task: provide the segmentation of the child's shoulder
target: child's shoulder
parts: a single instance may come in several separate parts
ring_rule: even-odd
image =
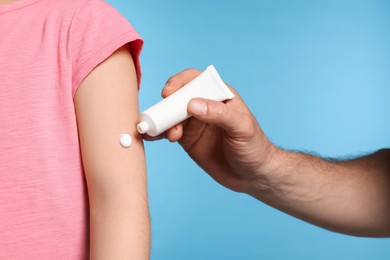
[[[44,7],[48,12],[39,12],[38,16],[54,16],[58,24],[63,26],[65,23],[65,27],[69,26],[72,28],[77,28],[78,30],[82,30],[81,26],[89,28],[94,26],[96,24],[100,24],[101,22],[112,23],[112,19],[114,21],[123,20],[121,14],[111,5],[103,0],[43,0],[42,3],[46,3]]]
[[[70,18],[71,21],[78,16],[91,17],[102,16],[103,14],[109,16],[108,19],[112,16],[120,16],[119,12],[113,7],[108,3],[102,0],[44,0],[39,2],[42,4],[35,7],[48,11],[46,12],[42,12],[41,15],[46,15],[60,17],[65,18],[63,17]],[[64,20],[70,20],[66,19]]]
[[[47,4],[47,6],[50,10],[64,14],[69,14],[74,15],[80,12],[91,13],[106,9],[107,8],[111,9],[112,7],[106,2],[102,0],[50,0],[46,0]]]

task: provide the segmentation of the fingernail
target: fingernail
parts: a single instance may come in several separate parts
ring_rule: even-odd
[[[170,83],[166,83],[166,84],[163,88],[161,92],[161,96],[165,97],[165,93],[170,86]]]
[[[198,100],[192,100],[189,105],[189,109],[193,114],[203,116],[207,115],[207,105],[204,101]]]

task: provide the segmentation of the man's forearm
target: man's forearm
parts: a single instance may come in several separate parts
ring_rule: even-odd
[[[271,171],[261,174],[248,193],[260,200],[289,214],[322,227],[335,231],[358,236],[390,236],[390,150],[382,150],[371,155],[348,161],[328,161],[318,157],[301,153],[276,150],[272,160]]]

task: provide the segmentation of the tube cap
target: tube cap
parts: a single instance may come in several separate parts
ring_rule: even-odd
[[[150,126],[146,121],[142,121],[137,125],[137,129],[140,134],[144,134],[148,131],[150,130]]]

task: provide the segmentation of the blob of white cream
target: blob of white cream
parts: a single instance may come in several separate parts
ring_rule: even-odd
[[[132,143],[132,139],[130,135],[128,134],[121,134],[120,137],[120,143],[123,148],[128,148],[130,147]]]

